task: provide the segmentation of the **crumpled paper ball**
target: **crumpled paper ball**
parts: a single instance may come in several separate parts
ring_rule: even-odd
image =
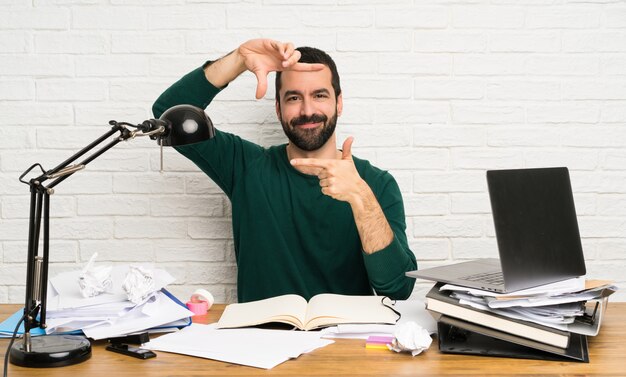
[[[131,266],[122,286],[128,297],[128,300],[135,304],[139,304],[146,300],[151,294],[155,292],[155,284],[153,272],[140,266]]]
[[[87,298],[96,296],[105,292],[111,292],[112,284],[111,276],[112,266],[94,266],[95,260],[98,254],[96,251],[91,257],[79,276],[79,281],[80,291],[83,297]]]
[[[394,332],[395,339],[393,340],[391,345],[387,346],[392,350],[398,352],[410,352],[414,357],[430,347],[432,339],[428,331],[423,328],[416,323],[411,321],[398,326]]]

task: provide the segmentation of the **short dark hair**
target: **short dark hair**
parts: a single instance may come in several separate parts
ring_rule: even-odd
[[[340,80],[336,65],[333,59],[325,52],[319,49],[311,47],[299,47],[295,49],[301,53],[300,63],[320,63],[325,65],[331,70],[331,84],[334,90],[336,99],[341,93]],[[277,70],[275,82],[276,100],[280,104],[280,90],[282,85],[281,80],[282,72]]]

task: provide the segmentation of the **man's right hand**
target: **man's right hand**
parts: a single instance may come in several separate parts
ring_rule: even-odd
[[[315,64],[297,63],[301,56],[300,52],[295,49],[293,44],[289,42],[285,43],[268,39],[255,39],[246,42],[239,47],[237,52],[243,59],[246,69],[254,73],[257,79],[256,99],[263,98],[267,90],[267,76],[269,72],[290,70],[299,71],[315,71],[323,69],[323,64]]]
[[[246,70],[253,72],[257,79],[256,99],[262,98],[267,93],[267,76],[269,72],[290,70],[299,71],[317,71],[323,69],[324,64],[317,64],[297,63],[301,56],[299,51],[295,50],[293,43],[285,43],[267,39],[254,39],[244,43],[231,53],[216,61],[205,69],[205,73],[207,80],[217,87],[222,88]]]

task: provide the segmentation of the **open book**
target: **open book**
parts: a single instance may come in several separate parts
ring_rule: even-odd
[[[383,296],[355,296],[332,294],[320,294],[313,297],[308,303],[303,297],[293,294],[289,294],[252,302],[227,305],[217,325],[218,328],[233,328],[259,325],[276,322],[292,325],[301,330],[307,330],[347,323],[374,323],[395,324],[399,316],[391,309],[383,305]]]

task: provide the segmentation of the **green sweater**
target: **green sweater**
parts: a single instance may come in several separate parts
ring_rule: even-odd
[[[238,298],[241,303],[286,294],[299,294],[307,300],[318,293],[332,293],[354,295],[372,295],[374,289],[377,294],[403,300],[411,294],[415,280],[405,277],[405,272],[416,269],[416,259],[407,244],[403,203],[397,183],[390,174],[372,166],[368,161],[354,158],[357,171],[373,190],[395,235],[390,245],[379,251],[369,255],[363,252],[353,215],[348,203],[336,200],[322,194],[317,177],[300,173],[289,164],[286,151],[286,144],[265,148],[225,132],[217,131],[216,136],[208,141],[175,148],[191,160],[221,188],[232,202],[232,219],[234,242],[238,271]],[[189,104],[205,109],[220,90],[206,80],[202,68],[198,68],[182,78],[163,93],[154,104],[153,113],[157,118],[167,109],[178,104]]]

